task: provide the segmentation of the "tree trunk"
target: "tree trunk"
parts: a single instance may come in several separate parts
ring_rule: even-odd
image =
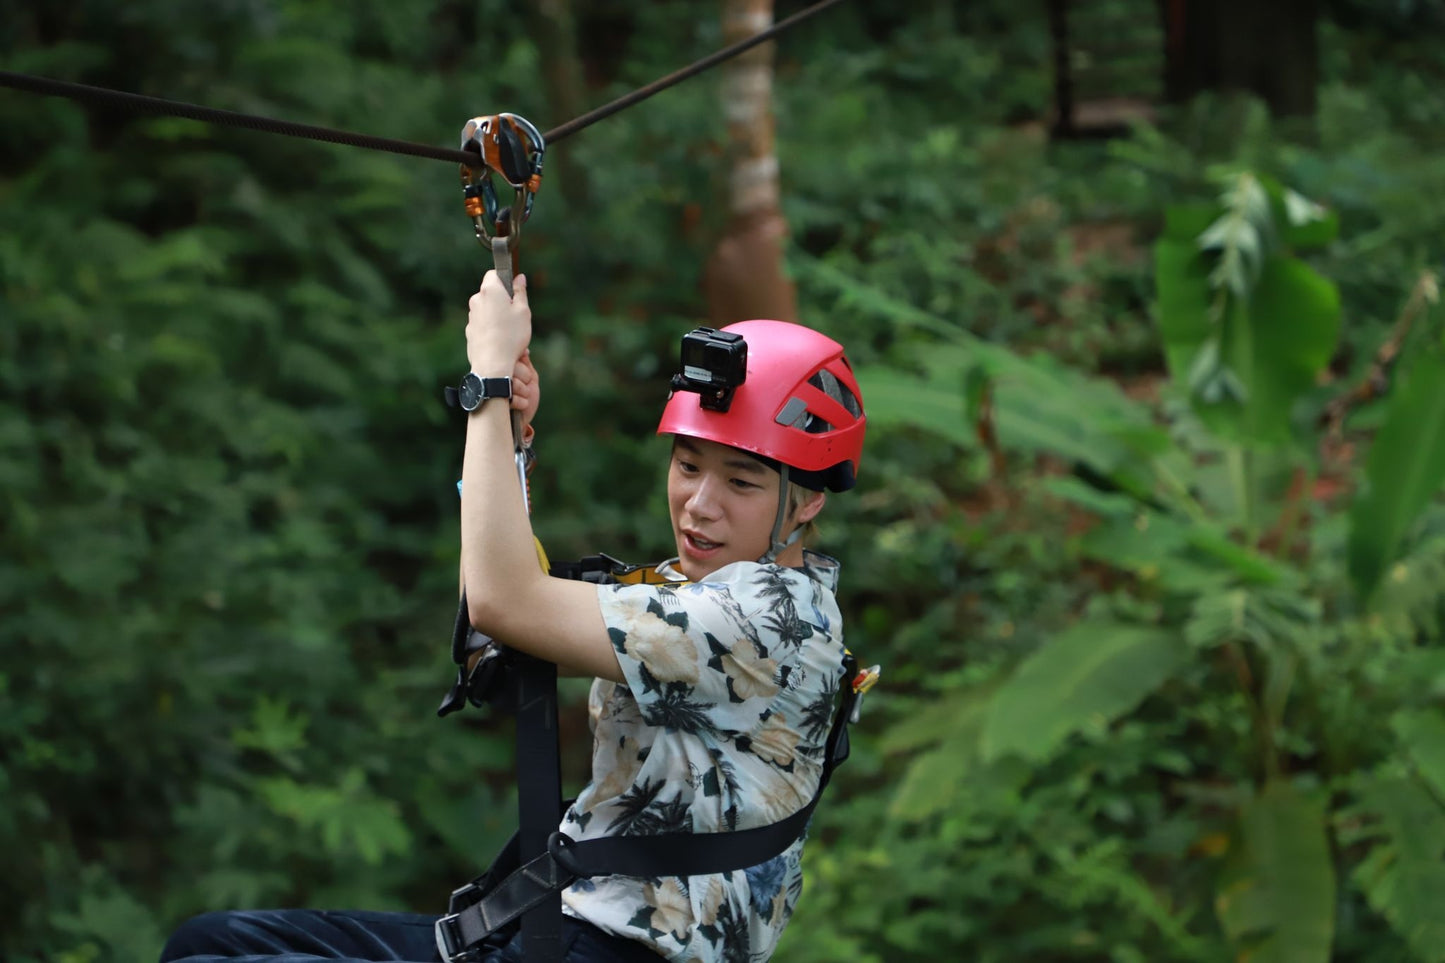
[[[528,0],[521,5],[529,32],[538,49],[549,116],[537,120],[537,126],[543,130],[572,119],[584,112],[582,65],[578,55],[576,25],[571,0]],[[588,199],[585,179],[568,164],[550,164],[546,173],[546,181],[555,184],[569,208],[585,208]]]
[[[771,103],[774,45],[767,42],[725,64],[723,105],[728,121],[728,142],[731,165],[728,189],[729,223],[703,271],[703,286],[712,323],[719,326],[739,320],[762,318],[796,321],[796,293],[782,266],[787,226],[780,207],[779,171],[774,142],[775,124]],[[731,44],[765,30],[773,21],[773,0],[723,0],[724,43]]]
[[[1165,90],[1169,102],[1183,103],[1204,90],[1243,90],[1261,97],[1276,116],[1312,116],[1315,109],[1318,72],[1317,24],[1319,0],[1160,0],[1167,39]]]

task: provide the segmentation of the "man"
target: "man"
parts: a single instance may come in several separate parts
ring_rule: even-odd
[[[854,484],[865,424],[857,385],[839,344],[805,326],[752,320],[712,333],[703,355],[735,363],[731,383],[719,384],[710,370],[686,363],[657,430],[673,437],[666,492],[678,557],[658,568],[672,584],[602,585],[551,577],[539,568],[520,481],[513,466],[510,407],[532,414],[538,395],[527,352],[532,327],[523,277],[511,298],[493,272],[470,300],[466,335],[471,387],[461,489],[462,572],[470,622],[476,630],[571,673],[596,677],[589,702],[594,732],[592,779],[566,813],[560,830],[575,840],[678,832],[725,833],[775,823],[807,805],[818,787],[835,699],[844,682],[841,619],[834,597],[838,563],[804,548],[800,537],[825,504],[824,488],[842,492]],[[595,877],[574,882],[563,894],[568,961],[656,960],[757,961],[770,956],[801,893],[801,837],[770,861],[744,870],[692,877]],[[162,961],[437,960],[428,915],[299,911],[207,914],[181,927],[168,945]],[[499,941],[481,959],[519,961],[520,943]]]

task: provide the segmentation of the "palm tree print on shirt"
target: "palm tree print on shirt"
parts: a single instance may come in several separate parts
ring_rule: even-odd
[[[763,625],[778,635],[780,643],[791,648],[796,648],[813,636],[815,629],[809,622],[799,616],[793,595],[796,588],[795,576],[785,569],[775,566],[762,568],[759,576],[760,596],[772,602],[771,613],[763,619]]]
[[[666,833],[691,831],[692,822],[688,806],[679,794],[669,801],[660,801],[658,797],[667,784],[663,781],[654,782],[646,780],[639,785],[633,786],[618,799],[618,808],[622,811],[608,826],[608,832],[623,835],[658,835]]]
[[[647,704],[643,709],[643,717],[649,725],[691,733],[714,733],[716,729],[709,715],[716,704],[691,700],[693,689],[684,683],[672,682],[660,685],[650,675],[644,667],[642,673],[647,683],[646,691],[660,691],[662,699]]]

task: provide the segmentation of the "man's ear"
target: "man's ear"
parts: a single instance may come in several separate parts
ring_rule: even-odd
[[[809,497],[799,505],[796,514],[796,523],[801,526],[811,521],[820,513],[826,502],[826,493],[821,492],[809,492]]]

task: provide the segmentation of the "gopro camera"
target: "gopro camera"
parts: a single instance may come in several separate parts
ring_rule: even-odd
[[[674,375],[671,384],[672,391],[689,391],[699,394],[701,406],[705,409],[726,412],[731,404],[733,393],[745,381],[747,361],[747,344],[742,335],[700,326],[683,336],[681,343],[681,373]]]

